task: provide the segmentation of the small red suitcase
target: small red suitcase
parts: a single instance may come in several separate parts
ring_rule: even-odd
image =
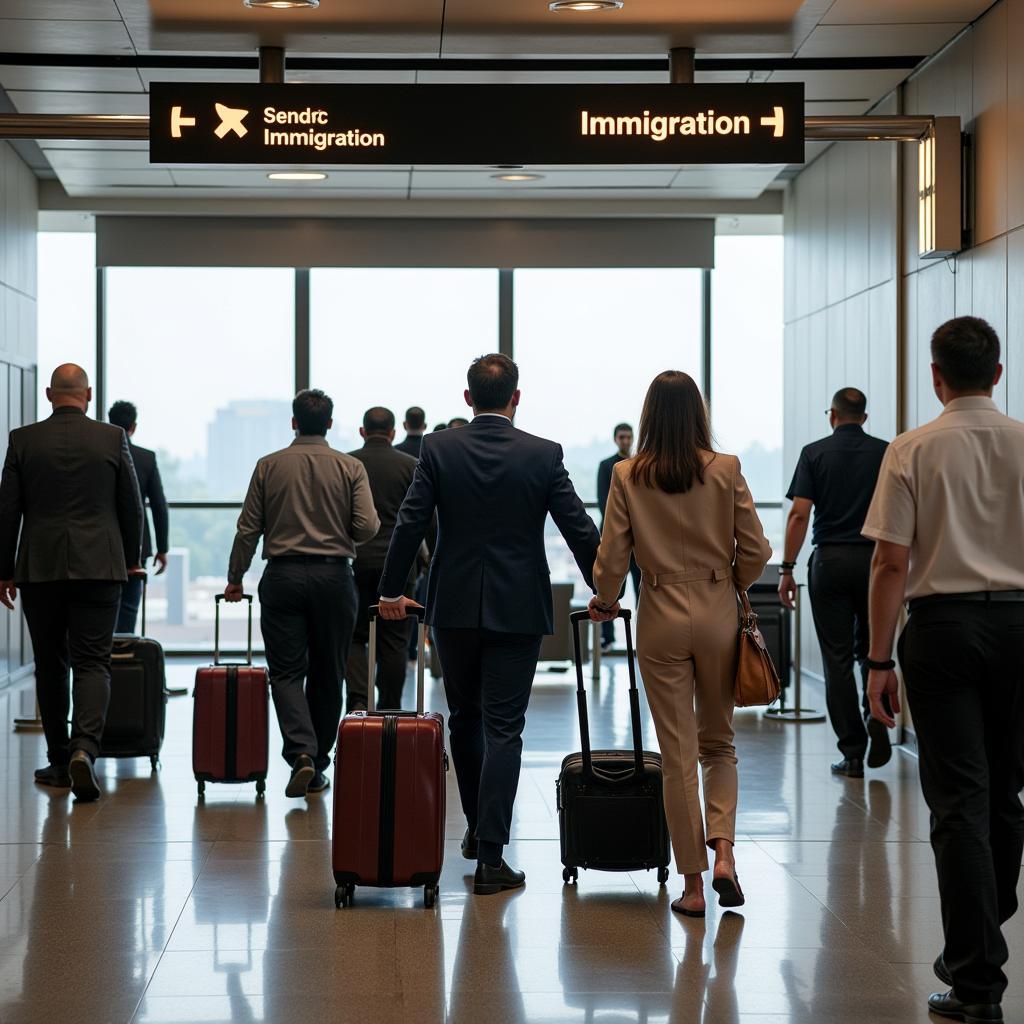
[[[197,670],[194,692],[193,749],[193,768],[200,798],[204,795],[206,782],[235,783],[256,782],[257,797],[264,795],[268,768],[268,684],[266,668],[253,666],[252,643],[252,595],[244,595],[248,605],[247,661],[240,664],[225,664],[220,661],[220,604],[223,594],[216,595],[214,664]]]
[[[380,887],[423,886],[425,907],[434,907],[443,863],[447,758],[444,747],[444,720],[440,714],[424,713],[424,640],[421,610],[417,612],[420,632],[417,660],[417,711],[375,711],[376,639],[377,606],[370,608],[368,711],[348,714],[341,722],[335,761],[332,860],[336,886],[336,907],[350,906],[356,885]]]

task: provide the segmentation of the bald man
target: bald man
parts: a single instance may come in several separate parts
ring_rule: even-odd
[[[139,572],[143,517],[142,501],[125,432],[121,427],[101,423],[85,416],[92,394],[86,371],[74,364],[63,364],[54,371],[46,395],[54,410],[49,419],[11,431],[0,487],[0,601],[11,610],[20,587],[23,607],[34,647],[38,701],[48,748],[49,765],[34,772],[37,783],[62,788],[70,787],[78,800],[93,801],[101,795],[93,764],[99,752],[110,692],[109,664],[122,584],[131,572]],[[70,736],[67,723],[71,702],[69,668],[73,675],[73,713]]]

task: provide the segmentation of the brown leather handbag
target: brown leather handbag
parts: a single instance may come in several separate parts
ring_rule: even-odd
[[[781,691],[779,675],[768,652],[758,624],[758,617],[752,610],[746,591],[739,591],[738,596],[742,610],[739,634],[739,648],[734,687],[734,702],[736,707],[761,706],[771,705],[779,699]]]

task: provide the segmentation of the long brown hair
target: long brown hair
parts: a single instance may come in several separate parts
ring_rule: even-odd
[[[697,481],[703,485],[706,457],[712,450],[712,440],[706,405],[699,389],[692,377],[684,372],[668,370],[661,373],[651,383],[646,396],[640,421],[638,449],[631,468],[632,481],[673,494],[688,492]]]

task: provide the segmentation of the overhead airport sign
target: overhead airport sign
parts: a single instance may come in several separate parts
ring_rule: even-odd
[[[162,164],[246,164],[262,166],[306,164],[479,165],[802,163],[804,158],[804,103],[801,83],[733,85],[359,85],[155,84],[150,92],[150,160]]]

